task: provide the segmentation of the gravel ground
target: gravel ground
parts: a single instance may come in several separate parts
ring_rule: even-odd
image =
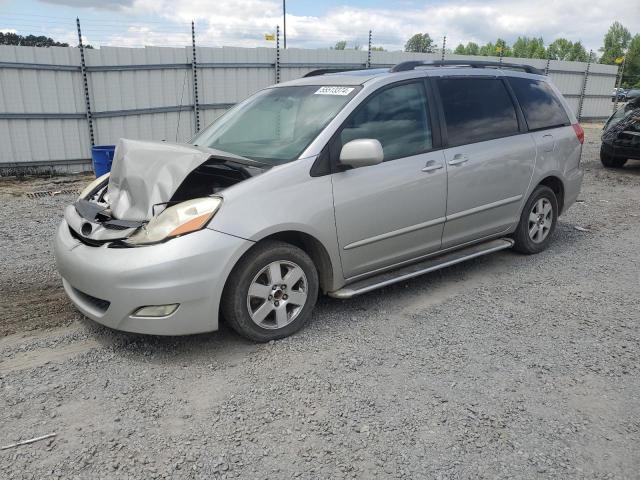
[[[597,126],[589,127],[583,157],[587,171],[581,199],[561,219],[551,249],[534,257],[504,251],[347,301],[321,299],[311,325],[296,336],[267,345],[250,344],[225,328],[214,334],[174,338],[147,337],[113,332],[82,318],[64,299],[52,261],[50,241],[64,205],[74,199],[69,194],[31,200],[13,194],[40,189],[37,184],[0,181],[1,260],[0,343],[0,445],[56,432],[55,438],[0,452],[0,476],[7,478],[521,478],[637,478],[640,467],[640,367],[639,339],[640,162],[619,171],[604,171],[597,160]]]

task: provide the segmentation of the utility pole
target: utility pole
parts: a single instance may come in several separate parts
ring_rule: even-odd
[[[285,49],[287,48],[286,39],[286,0],[283,0],[283,48]]]

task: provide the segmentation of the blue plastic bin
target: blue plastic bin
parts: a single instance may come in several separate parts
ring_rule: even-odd
[[[93,167],[96,177],[99,177],[109,172],[110,172],[115,150],[115,145],[103,145],[101,146],[96,146],[92,147],[92,159]]]

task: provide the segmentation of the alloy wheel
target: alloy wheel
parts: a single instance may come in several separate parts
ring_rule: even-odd
[[[542,243],[548,236],[552,226],[553,220],[553,209],[550,201],[546,198],[541,198],[535,202],[529,215],[528,230],[530,239],[536,243]]]
[[[258,326],[268,329],[280,329],[294,321],[301,312],[307,300],[308,290],[307,278],[302,268],[298,265],[289,261],[277,261],[269,264],[259,271],[250,284],[247,296],[247,306],[251,319]]]

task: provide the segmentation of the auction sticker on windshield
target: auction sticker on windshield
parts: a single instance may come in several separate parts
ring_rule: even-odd
[[[352,92],[355,88],[351,87],[327,86],[323,86],[318,89],[314,94],[327,95],[334,95],[345,96]]]

